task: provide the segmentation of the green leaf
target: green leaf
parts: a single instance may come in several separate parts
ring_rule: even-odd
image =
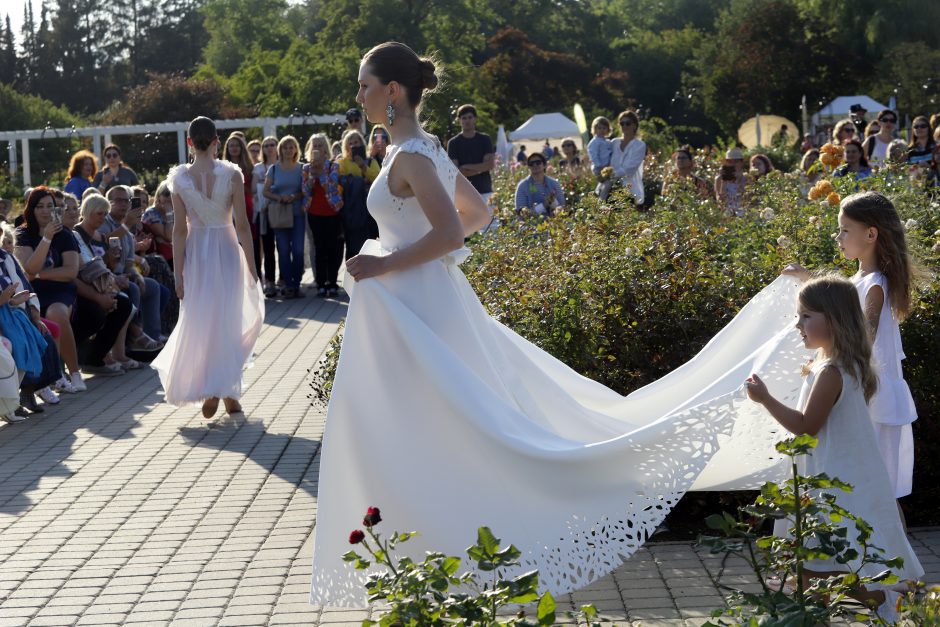
[[[461,563],[461,559],[457,557],[448,557],[442,562],[441,566],[441,570],[445,572],[449,576],[455,574],[459,568]]]
[[[485,551],[486,555],[490,557],[494,556],[499,549],[500,540],[496,538],[489,528],[485,526],[478,528],[477,545]]]
[[[537,614],[539,625],[554,625],[555,617],[556,602],[550,593],[546,592],[539,601],[537,610]]]

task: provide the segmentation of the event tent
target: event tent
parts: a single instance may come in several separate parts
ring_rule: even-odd
[[[771,146],[774,139],[784,125],[787,130],[788,145],[793,145],[800,139],[800,133],[798,127],[791,121],[783,117],[774,115],[758,115],[743,123],[738,130],[738,139],[745,147],[752,149],[758,146]]]
[[[814,126],[827,125],[832,125],[842,119],[850,117],[850,107],[855,104],[861,104],[868,112],[868,119],[873,119],[878,112],[889,107],[878,102],[866,95],[856,95],[854,96],[841,96],[836,98],[822,107],[817,113],[812,116],[812,122]]]
[[[509,134],[509,140],[513,142],[536,141],[542,141],[552,139],[572,139],[580,148],[584,146],[580,131],[576,123],[564,115],[557,113],[537,114],[533,116],[517,129]]]

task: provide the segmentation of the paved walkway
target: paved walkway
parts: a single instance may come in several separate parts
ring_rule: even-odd
[[[267,322],[259,343],[257,364],[246,373],[245,417],[227,418],[208,429],[197,408],[175,409],[161,403],[157,376],[147,369],[120,377],[89,380],[89,392],[65,398],[60,405],[24,423],[0,427],[0,626],[47,625],[357,625],[368,614],[363,611],[325,611],[307,604],[311,557],[310,534],[315,520],[318,453],[324,418],[322,409],[309,404],[309,369],[315,366],[345,312],[345,302],[310,298],[268,303]],[[694,625],[722,602],[715,586],[720,561],[693,551],[688,543],[650,543],[616,573],[561,601],[572,606],[591,601],[617,624]],[[922,530],[913,534],[931,581],[940,581],[940,530]],[[726,564],[723,582],[748,581],[740,565]]]

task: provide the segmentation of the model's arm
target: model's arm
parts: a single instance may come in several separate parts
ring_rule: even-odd
[[[805,410],[801,412],[785,405],[771,395],[764,384],[756,374],[751,376],[746,383],[747,394],[751,399],[763,405],[775,420],[792,433],[796,435],[808,434],[815,436],[825,423],[842,390],[842,377],[837,367],[829,365],[823,368],[816,378],[807,400]]]
[[[174,193],[171,198],[174,209],[173,240],[173,263],[176,290],[178,297],[182,299],[184,294],[183,275],[185,264],[186,245],[188,236],[188,230],[186,209],[185,204],[180,196]]]
[[[235,226],[238,240],[241,245],[246,262],[252,277],[256,282],[258,279],[254,263],[254,256],[253,243],[249,222],[248,224],[242,175],[238,172],[232,172],[232,202],[235,219]]]
[[[873,342],[877,336],[880,318],[880,314],[884,304],[885,296],[884,292],[880,285],[874,285],[868,290],[865,300],[864,313],[869,329],[871,342]]]
[[[413,244],[382,257],[367,255],[358,255],[347,261],[347,269],[356,281],[411,267],[437,259],[463,246],[464,228],[457,208],[445,190],[438,176],[433,175],[435,166],[427,157],[412,153],[403,153],[397,156],[390,175],[394,174],[412,194],[418,202],[431,226],[430,231]]]
[[[455,199],[454,203],[462,226],[464,236],[468,237],[488,225],[492,219],[491,210],[479,193],[464,176],[458,175],[456,181]]]

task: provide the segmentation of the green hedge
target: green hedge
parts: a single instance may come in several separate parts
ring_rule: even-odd
[[[838,268],[850,275],[855,269],[842,258],[833,241],[838,207],[804,200],[806,184],[799,176],[776,172],[754,184],[750,215],[734,219],[724,218],[713,200],[700,200],[690,189],[657,199],[651,212],[628,210],[620,197],[601,204],[590,194],[591,180],[560,176],[574,209],[552,218],[516,217],[511,208],[511,189],[524,172],[515,171],[499,178],[497,200],[502,227],[472,241],[473,257],[463,266],[477,294],[495,317],[580,372],[624,394],[657,379],[691,358],[752,296],[774,279],[785,264],[796,260],[811,268]],[[905,374],[915,396],[920,417],[914,428],[917,451],[914,495],[903,500],[911,525],[940,522],[940,472],[933,443],[939,439],[940,385],[929,356],[940,354],[938,335],[940,283],[931,276],[918,292],[916,308],[901,328],[906,353]],[[922,190],[910,189],[902,172],[888,172],[867,182],[865,187],[882,191],[895,201],[903,220],[913,220],[907,233],[913,250],[926,269],[939,266],[934,233],[940,226],[937,203]],[[835,189],[844,196],[856,189],[854,181],[834,180]],[[663,174],[663,167],[652,163],[647,171],[654,189]],[[712,176],[717,163],[699,154],[700,169]]]

